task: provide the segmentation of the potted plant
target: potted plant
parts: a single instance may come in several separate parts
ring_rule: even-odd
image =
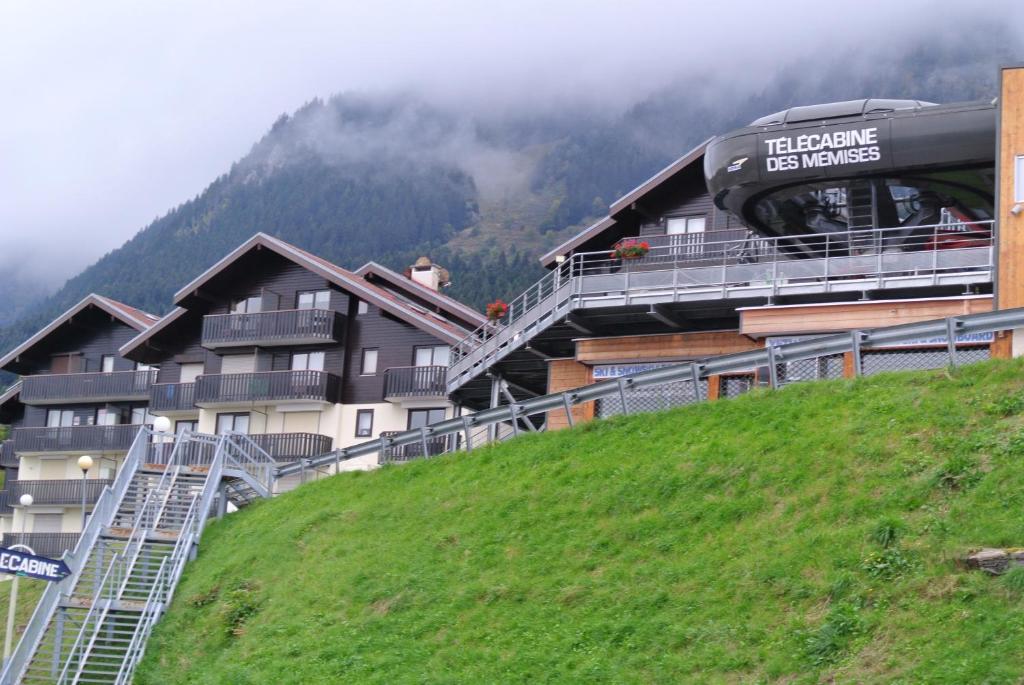
[[[509,309],[509,305],[499,298],[485,307],[486,315],[488,320],[493,323],[497,323],[499,320],[507,315]]]
[[[615,244],[610,255],[612,259],[619,259],[628,260],[639,259],[647,255],[650,250],[650,246],[648,242],[634,239],[625,239]]]

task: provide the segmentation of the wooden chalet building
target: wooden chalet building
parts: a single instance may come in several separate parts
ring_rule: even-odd
[[[85,475],[84,487],[87,510],[96,501],[103,488],[112,481],[119,465],[142,425],[151,422],[147,409],[151,387],[158,375],[155,367],[125,358],[118,349],[153,324],[158,317],[93,293],[0,359],[0,369],[20,375],[20,380],[0,396],[0,421],[11,426],[10,436],[0,447],[0,464],[6,472],[4,487],[0,494],[0,528],[6,544],[22,541],[39,554],[58,555],[75,543],[82,521],[83,474],[76,461],[83,455],[93,456],[93,466]],[[31,493],[33,505],[22,508],[20,498]]]

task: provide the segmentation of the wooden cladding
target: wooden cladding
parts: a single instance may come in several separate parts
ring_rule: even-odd
[[[198,406],[221,404],[299,400],[335,403],[339,401],[340,391],[340,380],[337,376],[320,371],[306,370],[204,375],[197,378],[195,385],[195,401]]]
[[[548,392],[557,392],[587,385],[592,382],[592,372],[590,367],[570,359],[550,361],[548,367]],[[571,410],[574,422],[579,423],[588,421],[593,419],[595,414],[595,403],[591,401],[575,405]],[[548,430],[556,430],[568,427],[569,423],[564,409],[549,411],[547,424]]]
[[[867,329],[991,311],[993,299],[989,296],[971,296],[966,297],[919,300],[870,301],[833,304],[764,307],[740,311],[740,332],[745,335],[758,337],[776,335],[813,334],[862,329]]]
[[[207,348],[255,345],[288,345],[336,342],[342,339],[342,322],[344,317],[333,311],[317,309],[296,309],[251,313],[212,315],[203,317],[202,345]]]
[[[1024,67],[1008,68],[1001,69],[1000,90],[999,139],[997,143],[997,170],[999,203],[996,216],[998,224],[998,281],[996,288],[999,309],[1024,307],[1024,261],[1021,257],[1024,252],[1024,214],[1015,215],[1010,212],[1015,205],[1015,158],[1019,155],[1024,155]]]
[[[87,373],[53,374],[26,376],[22,378],[21,401],[36,404],[70,403],[76,401],[104,401],[141,399],[149,397],[150,387],[156,380],[157,370],[142,370],[106,373]]]
[[[710,333],[690,333],[579,340],[576,345],[576,361],[597,364],[620,362],[663,361],[698,358],[759,349],[761,344],[735,332],[714,332]]]

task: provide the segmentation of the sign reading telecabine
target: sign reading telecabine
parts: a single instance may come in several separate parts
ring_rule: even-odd
[[[816,172],[825,172],[834,167],[856,166],[873,168],[882,164],[887,156],[885,147],[889,141],[888,121],[868,124],[858,124],[839,127],[828,127],[828,130],[806,129],[783,133],[764,133],[759,138],[759,153],[763,160],[763,172],[772,176],[790,173],[801,175]]]
[[[4,573],[56,582],[62,580],[70,574],[70,568],[62,561],[33,555],[17,550],[0,547],[0,572]]]

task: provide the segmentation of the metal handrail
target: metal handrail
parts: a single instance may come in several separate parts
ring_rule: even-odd
[[[82,627],[89,625],[91,617],[103,603],[101,602],[108,580],[114,580],[116,576],[115,571],[122,555],[115,553],[112,558],[102,579],[95,590],[90,608],[81,622]],[[75,653],[86,634],[85,630],[80,630],[76,639],[69,650],[64,666],[58,676],[57,683],[64,683],[68,670],[71,666]],[[108,603],[104,609],[96,629],[98,631],[107,613]],[[85,652],[79,654],[78,665],[79,671],[85,662],[84,660]],[[79,675],[76,673],[75,681]]]
[[[766,348],[664,366],[623,377],[529,399],[519,403],[486,409],[471,415],[452,418],[418,429],[404,431],[393,436],[364,442],[335,451],[321,457],[279,467],[278,477],[299,473],[308,468],[314,468],[380,452],[390,447],[412,444],[433,437],[470,431],[481,426],[503,423],[554,410],[567,410],[578,404],[609,397],[624,397],[624,393],[632,389],[683,381],[698,381],[723,373],[745,371],[778,363],[813,358],[937,337],[1006,330],[1024,326],[1024,307],[824,336]]]
[[[609,250],[575,253],[510,302],[507,314],[498,321],[489,322],[479,327],[452,347],[448,369],[455,369],[463,359],[494,339],[501,338],[491,345],[503,344],[522,333],[521,321],[530,326],[546,313],[572,307],[573,302],[584,296],[581,279],[604,274],[625,275],[628,289],[630,274],[647,274],[658,271],[701,272],[702,278],[693,283],[673,278],[671,288],[676,291],[694,287],[709,289],[748,285],[759,282],[772,296],[785,289],[785,274],[779,272],[779,265],[797,265],[807,259],[824,260],[821,273],[798,278],[830,282],[854,278],[883,280],[891,275],[917,270],[926,274],[938,274],[956,269],[939,264],[938,255],[964,249],[988,251],[987,268],[991,268],[993,260],[993,220],[937,224],[928,226],[854,230],[842,232],[773,237],[742,238],[701,243],[699,254],[692,245],[655,245],[644,257],[634,260],[612,259]],[[852,269],[853,273],[844,273],[844,268],[828,268],[833,262],[848,267],[855,266],[869,258],[869,268]],[[932,255],[923,266],[913,266],[912,255]],[[760,273],[757,264],[766,267]]]

